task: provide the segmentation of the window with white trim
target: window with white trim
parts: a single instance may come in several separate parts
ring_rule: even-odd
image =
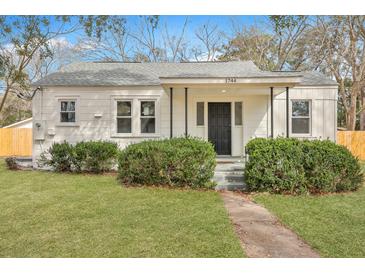
[[[60,122],[63,123],[75,123],[76,121],[76,101],[74,100],[61,100],[60,103]]]
[[[311,129],[311,101],[309,100],[292,100],[292,115],[291,120],[292,124],[291,128],[293,134],[310,134],[311,132],[310,127]]]
[[[132,133],[132,101],[117,101],[117,118],[116,116],[117,122],[117,133]]]
[[[141,133],[155,133],[156,124],[155,109],[155,101],[141,101],[140,104],[140,109]]]

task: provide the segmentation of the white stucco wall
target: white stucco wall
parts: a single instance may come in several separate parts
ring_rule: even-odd
[[[151,138],[168,138],[170,134],[170,92],[168,88],[156,87],[49,87],[37,93],[33,99],[33,159],[36,160],[41,152],[46,149],[54,142],[60,142],[64,140],[74,143],[84,140],[113,140],[123,147],[131,143]],[[207,102],[243,102],[243,126],[234,126],[234,110],[232,105],[232,155],[237,156],[243,154],[244,146],[250,139],[257,137],[270,137],[270,89],[266,87],[248,87],[236,88],[198,87],[188,88],[188,134],[208,139],[207,114]],[[115,137],[115,99],[123,99],[138,100],[143,98],[156,100],[156,133],[149,136],[138,134],[126,137]],[[310,138],[324,138],[335,139],[336,123],[336,88],[304,87],[290,89],[290,99],[312,99],[312,129]],[[173,136],[182,136],[185,131],[185,110],[184,87],[174,87],[173,96]],[[274,136],[285,135],[286,124],[285,103],[285,92],[275,96],[274,107]],[[63,126],[59,121],[60,99],[76,99],[76,126]],[[205,121],[204,126],[196,126],[196,102],[205,102]],[[275,93],[283,91],[275,88]],[[138,123],[138,117],[132,123]],[[95,114],[102,114],[98,119]]]

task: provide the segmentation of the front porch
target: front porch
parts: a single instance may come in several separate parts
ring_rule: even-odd
[[[170,108],[169,112],[170,120],[169,128],[170,132],[170,138],[184,135],[198,137],[211,142],[214,146],[218,156],[223,156],[240,157],[244,156],[244,148],[247,142],[253,138],[261,137],[266,138],[279,135],[289,136],[289,87],[279,86],[275,88],[261,85],[252,86],[254,85],[229,86],[225,85],[199,86],[193,85],[188,88],[179,86],[170,87],[168,91]],[[283,94],[280,99],[276,96]]]

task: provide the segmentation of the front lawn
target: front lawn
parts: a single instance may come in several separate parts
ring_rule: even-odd
[[[258,194],[254,196],[255,201],[263,205],[273,213],[286,225],[291,228],[314,248],[320,252],[321,256],[328,257],[365,257],[365,188],[363,187],[356,192],[341,194],[334,194],[322,196],[290,196],[280,195]]]
[[[125,188],[117,184],[114,176],[77,175],[30,171],[9,171],[5,169],[4,161],[0,160],[0,257],[243,257],[244,255],[219,195],[212,191],[175,190],[152,188]]]

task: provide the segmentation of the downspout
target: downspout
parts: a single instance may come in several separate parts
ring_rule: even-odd
[[[185,88],[185,137],[189,136],[188,135],[188,88]]]
[[[275,137],[274,136],[274,114],[273,107],[274,109],[273,98],[273,87],[270,87],[270,95],[271,109],[270,107],[271,115],[271,138]]]
[[[174,88],[170,87],[170,140],[173,136],[173,89]]]
[[[289,138],[289,87],[286,87],[286,137]]]
[[[41,88],[39,88],[41,97],[40,100],[41,105],[40,116],[41,119],[40,120],[42,124],[43,118],[43,89]],[[40,140],[39,143],[41,151],[42,153],[43,151],[43,149],[42,140]]]

